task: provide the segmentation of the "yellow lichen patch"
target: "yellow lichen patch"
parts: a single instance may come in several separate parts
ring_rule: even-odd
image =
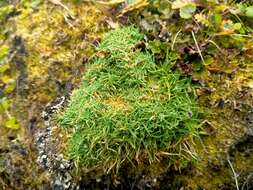
[[[26,61],[27,62],[29,78],[38,77],[42,77],[48,71],[48,67],[54,62],[58,62],[59,67],[73,67],[73,64],[81,64],[75,59],[80,59],[84,56],[90,55],[91,51],[90,50],[92,39],[101,35],[101,28],[98,21],[103,19],[102,13],[90,4],[70,4],[69,8],[76,16],[73,18],[68,20],[66,13],[61,8],[48,3],[44,3],[39,10],[31,15],[21,15],[16,18],[17,33],[25,39],[27,51],[30,52]],[[63,80],[70,77],[68,72],[60,74]]]
[[[3,45],[1,46],[0,47],[0,61],[3,61],[2,60],[8,53],[9,47],[7,45]],[[0,62],[0,63],[1,63],[2,62]]]
[[[198,101],[202,111],[207,113],[205,119],[202,124],[204,134],[200,142],[196,143],[197,151],[199,159],[194,170],[191,173],[195,174],[190,178],[182,175],[183,180],[187,181],[187,189],[195,189],[199,187],[204,187],[207,189],[216,189],[220,186],[226,184],[230,184],[233,179],[233,175],[227,159],[230,157],[230,149],[245,135],[245,131],[248,126],[245,119],[249,110],[252,105],[252,98],[253,92],[251,88],[252,80],[252,69],[245,62],[245,67],[231,73],[226,74],[222,73],[213,73],[206,79],[209,92],[204,95],[200,92]],[[235,161],[232,163],[238,172],[246,172],[253,168],[245,168],[245,163],[253,163],[244,158],[240,155],[236,156],[240,153],[235,153]],[[236,67],[233,65],[227,65],[227,67]],[[226,70],[225,66],[220,71]]]

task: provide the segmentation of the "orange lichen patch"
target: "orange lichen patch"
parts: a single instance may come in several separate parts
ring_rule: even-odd
[[[50,145],[55,145],[54,150],[58,154],[63,154],[63,155],[67,152],[68,142],[68,141],[70,137],[68,131],[64,130],[63,129],[58,127],[54,127],[52,130],[51,143]]]
[[[132,108],[130,108],[128,103],[121,97],[111,97],[103,102],[105,105],[117,110],[120,110],[125,112],[130,110]]]

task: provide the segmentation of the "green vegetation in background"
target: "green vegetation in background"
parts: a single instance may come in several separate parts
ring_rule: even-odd
[[[216,56],[223,53],[232,48],[241,52],[245,52],[252,48],[252,36],[253,32],[252,17],[253,9],[252,2],[248,1],[236,1],[232,0],[228,1],[217,1],[213,0],[193,1],[175,0],[171,1],[163,0],[134,0],[128,1],[110,1],[111,5],[114,2],[114,6],[119,8],[118,15],[121,16],[127,16],[131,23],[135,23],[147,35],[150,40],[154,39],[161,42],[166,42],[166,45],[179,52],[181,61],[187,64],[190,64],[190,71],[193,71],[199,75],[205,75],[209,72],[207,70],[217,63]],[[224,59],[218,59],[224,62],[229,63],[225,58],[228,57],[223,55]],[[159,56],[164,53],[158,52]]]
[[[5,97],[4,96],[4,92],[9,93],[10,93],[14,90],[16,83],[15,85],[15,80],[9,77],[6,77],[5,73],[6,74],[10,68],[7,57],[9,52],[9,47],[5,41],[7,37],[8,29],[6,29],[6,23],[8,19],[8,18],[14,11],[14,6],[7,3],[6,4],[2,2],[1,4],[0,2],[0,85],[4,90],[5,91],[0,93],[0,122],[1,120],[0,128],[3,125],[7,128],[16,130],[20,128],[20,126],[16,118],[9,113],[10,103],[10,101]]]
[[[2,44],[2,40],[5,40],[6,36],[7,30],[5,26],[5,23],[8,19],[13,12],[14,14],[15,9],[13,5],[10,5],[6,2],[0,2],[0,48]],[[1,62],[1,58],[0,56],[0,60]],[[1,51],[0,53],[1,55]]]
[[[60,126],[68,129],[72,129],[73,133],[69,143],[69,158],[74,160],[87,167],[103,167],[105,170],[114,167],[119,168],[122,163],[126,161],[133,162],[148,161],[150,162],[161,159],[164,155],[169,155],[176,152],[182,141],[187,137],[197,135],[198,121],[198,115],[196,109],[194,94],[194,90],[189,79],[183,77],[177,73],[173,73],[170,69],[177,59],[170,59],[174,56],[168,56],[165,63],[157,65],[154,61],[153,57],[149,52],[138,49],[137,45],[144,37],[135,27],[124,27],[107,33],[104,38],[98,49],[97,57],[94,62],[89,65],[80,89],[74,91],[70,102],[63,112],[58,115],[58,122]]]

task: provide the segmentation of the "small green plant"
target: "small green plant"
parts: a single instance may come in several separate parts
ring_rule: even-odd
[[[187,137],[197,134],[197,113],[194,98],[194,90],[191,85],[190,80],[181,76],[177,73],[173,73],[170,68],[174,61],[168,58],[166,63],[157,65],[154,61],[153,56],[148,52],[137,49],[139,42],[145,37],[135,28],[131,26],[114,30],[106,34],[103,41],[98,48],[98,57],[89,65],[80,89],[74,91],[71,99],[68,105],[63,112],[58,115],[58,122],[60,126],[70,130],[72,133],[69,143],[69,158],[78,161],[86,167],[101,167],[105,169],[118,168],[123,162],[138,163],[142,161],[148,161],[150,162],[161,159],[164,155],[170,155],[176,151],[182,141]]]
[[[194,1],[187,2],[182,0],[177,0],[172,3],[172,9],[179,9],[179,13],[181,18],[188,19],[192,17],[192,15],[196,10],[196,3],[195,5]]]
[[[14,7],[13,5],[6,5],[8,6],[4,6],[0,7],[0,23],[5,21],[5,20],[12,11],[13,13]]]

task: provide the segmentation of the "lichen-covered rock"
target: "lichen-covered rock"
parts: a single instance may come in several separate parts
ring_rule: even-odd
[[[51,186],[55,189],[59,188],[60,189],[77,189],[78,187],[72,180],[71,173],[72,163],[64,158],[64,156],[59,152],[58,143],[62,143],[59,140],[57,143],[53,141],[54,136],[52,135],[56,128],[53,124],[52,119],[52,114],[59,110],[63,107],[66,102],[66,97],[62,96],[51,103],[47,105],[45,109],[42,113],[42,118],[44,119],[44,123],[45,127],[37,132],[35,136],[36,138],[36,146],[38,153],[37,163],[43,168],[49,172],[51,176]]]
[[[47,170],[43,170],[36,162],[37,158],[37,150],[34,145],[35,135],[44,125],[41,114],[46,104],[54,99],[58,96],[62,96],[69,93],[73,87],[79,84],[88,57],[92,55],[94,48],[92,42],[99,39],[104,30],[107,30],[107,25],[103,24],[105,19],[104,14],[93,5],[89,3],[70,2],[65,5],[73,12],[75,19],[70,20],[66,20],[67,13],[61,7],[47,1],[22,1],[10,0],[10,1],[0,1],[0,113],[0,188],[9,189],[49,189],[51,179]],[[25,156],[18,154],[10,147],[13,143],[23,147],[27,153]],[[72,22],[72,28],[68,22]]]
[[[180,19],[179,9],[171,9],[171,2],[164,0],[142,1],[92,1],[63,0],[59,1],[27,0],[5,0],[0,2],[0,189],[9,190],[63,189],[68,188],[93,189],[208,189],[235,189],[236,185],[231,168],[228,163],[228,158],[236,172],[240,174],[237,179],[240,189],[252,189],[253,185],[252,178],[253,165],[252,150],[252,67],[252,19],[248,17],[246,12],[252,4],[248,1],[190,1],[196,4],[196,11],[191,19]],[[201,140],[195,143],[195,149],[188,150],[188,144],[184,144],[182,149],[199,156],[196,163],[187,163],[189,167],[179,171],[177,167],[169,168],[167,162],[162,161],[149,167],[140,164],[138,168],[123,165],[118,178],[113,174],[105,174],[101,171],[88,171],[81,168],[76,168],[72,161],[66,161],[66,151],[70,133],[64,131],[56,126],[53,120],[48,130],[49,122],[44,124],[41,114],[48,103],[71,92],[73,88],[78,88],[88,60],[93,53],[94,47],[99,44],[102,34],[109,28],[116,28],[119,24],[115,21],[135,23],[147,36],[144,41],[137,44],[134,48],[147,49],[154,54],[155,60],[161,63],[166,59],[167,50],[173,50],[178,60],[173,66],[173,70],[179,70],[186,75],[190,75],[197,86],[198,105],[203,113],[208,113],[203,116],[206,120],[202,123]],[[117,105],[114,101],[105,101],[113,107]],[[121,108],[125,106],[120,99],[116,99]],[[45,113],[52,113],[47,108]],[[101,58],[107,54],[100,53]]]

